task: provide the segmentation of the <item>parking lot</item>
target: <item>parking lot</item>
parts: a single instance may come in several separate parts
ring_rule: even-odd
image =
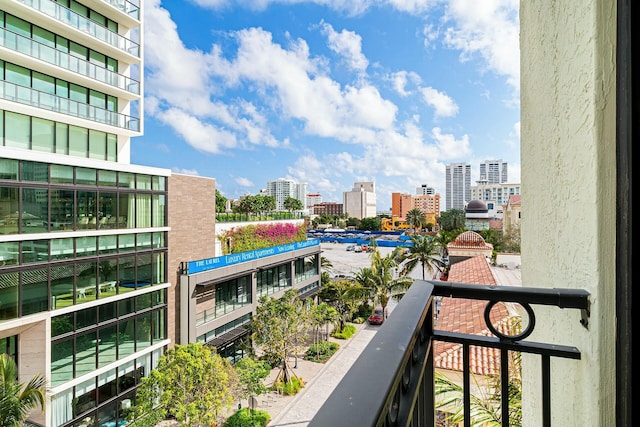
[[[340,275],[351,276],[361,268],[370,267],[371,263],[370,254],[366,252],[347,251],[346,248],[353,244],[345,243],[333,243],[321,242],[322,255],[332,263],[333,267],[331,274],[332,277]],[[394,248],[386,247],[377,247],[382,256],[392,252]]]

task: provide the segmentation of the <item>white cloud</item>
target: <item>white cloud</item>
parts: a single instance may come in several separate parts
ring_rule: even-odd
[[[418,85],[421,81],[420,77],[417,73],[409,71],[399,71],[394,73],[390,77],[390,79],[394,88],[398,94],[404,97],[411,95],[413,91],[407,90],[407,84],[411,82]]]
[[[173,167],[175,168],[171,168],[172,172],[178,174],[188,175],[197,176],[199,175],[199,172],[197,170],[193,169],[188,169]]]
[[[456,115],[458,111],[458,106],[448,95],[431,87],[426,87],[420,89],[424,100],[427,104],[434,108],[435,112],[435,117],[452,117]]]
[[[368,65],[368,61],[361,51],[362,45],[362,40],[361,36],[352,31],[348,31],[344,29],[341,32],[337,33],[329,23],[321,22],[322,33],[327,36],[329,48],[344,58],[349,68],[355,71],[364,72]]]
[[[243,187],[253,187],[254,185],[254,183],[250,180],[248,178],[242,177],[236,177],[234,180],[237,184]]]
[[[507,77],[507,81],[519,94],[520,70],[519,37],[519,0],[452,0],[447,3],[446,14],[446,19],[456,23],[447,28],[445,34],[445,42],[449,47],[461,50],[461,60],[466,61],[477,55],[481,56],[488,70]]]

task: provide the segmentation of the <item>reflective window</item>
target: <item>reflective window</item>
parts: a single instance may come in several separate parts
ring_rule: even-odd
[[[12,319],[18,317],[18,288],[19,278],[18,273],[7,273],[3,274],[0,274],[0,320]]]

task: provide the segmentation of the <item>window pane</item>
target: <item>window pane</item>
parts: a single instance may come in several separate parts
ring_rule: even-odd
[[[48,295],[48,274],[47,269],[40,269],[21,273],[22,277],[22,316],[47,311],[49,310]]]
[[[51,189],[51,206],[50,231],[57,231],[72,230],[74,226],[75,211],[74,206],[74,192],[71,190],[61,190]]]
[[[31,87],[31,75],[30,71],[26,68],[13,64],[9,63],[5,63],[5,80],[14,84],[27,87]]]
[[[96,355],[97,351],[96,349],[97,343],[96,332],[95,331],[76,336],[76,376],[80,376],[91,372],[96,369]]]
[[[14,265],[18,264],[19,260],[19,242],[2,242],[0,245],[0,266],[5,266]]]
[[[23,161],[22,164],[21,176],[21,180],[25,181],[40,182],[48,183],[48,165],[45,163],[33,162],[27,161]]]
[[[4,274],[0,274],[0,319],[3,320],[16,318],[18,315],[18,273],[6,273]]]
[[[153,226],[158,227],[165,226],[166,222],[165,221],[165,195],[153,195],[152,199],[153,201]]]
[[[30,117],[25,115],[9,112],[5,112],[5,146],[15,148],[30,149]]]
[[[41,119],[33,117],[32,122],[32,146],[33,150],[48,152],[54,152],[54,122],[49,120]]]
[[[31,85],[33,89],[50,94],[55,94],[55,82],[53,77],[46,75],[33,71],[32,74],[32,83]]]
[[[49,240],[27,240],[22,242],[22,247],[21,251],[23,264],[30,263],[39,262],[48,260],[49,246]]]
[[[63,123],[56,123],[56,131],[55,129],[56,135],[55,152],[59,154],[69,154],[68,125]]]
[[[48,189],[22,188],[22,205],[23,211],[21,215],[22,225],[23,232],[43,232],[48,230]]]
[[[52,344],[51,377],[52,386],[56,386],[73,379],[73,357],[74,353],[73,338],[69,338]]]
[[[73,166],[59,165],[53,164],[50,166],[51,170],[51,184],[73,184]]]
[[[107,137],[107,160],[110,161],[117,161],[117,136],[112,134],[108,134]]]
[[[74,304],[74,276],[75,276],[73,263],[68,265],[56,266],[51,267],[51,283],[52,305],[52,309],[57,309],[67,307]],[[62,244],[56,248],[56,252],[65,253],[69,251],[73,251],[73,247],[62,247]],[[70,239],[60,239],[65,241]]]
[[[17,234],[19,231],[18,224],[19,226],[19,202],[18,195],[19,193],[17,188],[4,187],[0,187],[0,234]]]
[[[88,129],[69,125],[69,154],[74,156],[85,157],[87,156],[88,148]]]
[[[18,179],[18,171],[19,161],[17,160],[0,158],[0,179],[5,180],[14,180],[14,181]],[[0,208],[0,214],[1,212],[1,206]]]
[[[78,257],[91,256],[96,255],[96,236],[90,236],[86,237],[80,237],[76,238],[76,253]]]
[[[63,239],[51,239],[51,260],[72,259],[74,252],[74,242],[73,238],[67,238]]]
[[[139,189],[145,189],[150,190],[151,188],[151,176],[138,174],[136,177],[136,188]]]
[[[95,186],[97,181],[97,170],[89,168],[82,168],[78,167],[76,170],[76,184],[81,185],[88,185]]]
[[[5,24],[6,28],[13,32],[21,35],[26,37],[30,37],[30,23],[14,16],[9,14],[5,15]]]
[[[106,236],[99,236],[99,254],[103,254],[116,253],[117,251],[117,235],[108,235]],[[110,276],[110,280],[114,280],[118,279]],[[115,265],[118,264],[113,261],[115,271]]]
[[[95,159],[106,160],[106,134],[103,132],[92,130],[90,130],[89,135],[89,157]]]

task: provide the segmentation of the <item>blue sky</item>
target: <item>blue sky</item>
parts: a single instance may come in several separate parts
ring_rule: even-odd
[[[146,0],[144,4],[145,116],[144,136],[132,140],[131,163],[167,168],[174,172],[215,178],[220,192],[231,198],[257,193],[271,179],[288,178],[307,183],[309,192],[322,194],[324,201],[342,201],[342,192],[350,190],[355,181],[375,181],[379,211],[390,209],[391,192],[413,193],[422,183],[436,188],[445,207],[445,165],[456,162],[471,163],[473,186],[478,176],[479,163],[499,158],[509,163],[509,182],[520,182],[519,61],[519,0],[312,0]]]

